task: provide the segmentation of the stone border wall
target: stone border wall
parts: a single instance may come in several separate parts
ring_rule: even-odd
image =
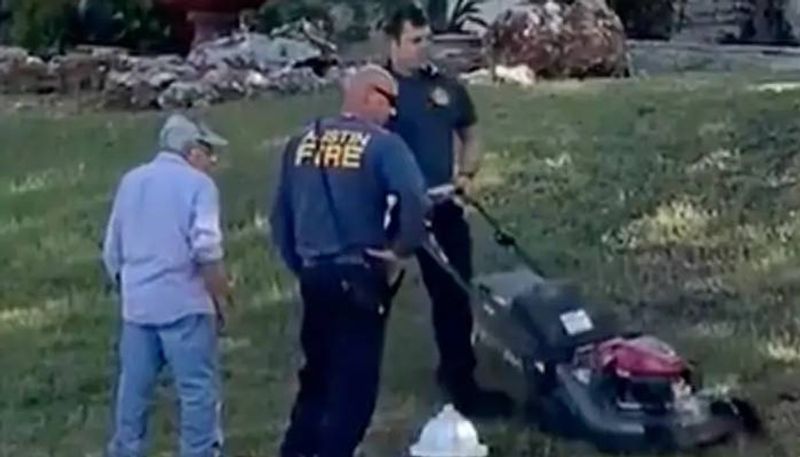
[[[688,72],[692,71],[709,72],[765,71],[777,72],[786,71],[800,71],[800,48],[792,47],[741,45],[721,45],[679,42],[628,40],[631,70],[633,75],[649,75]]]

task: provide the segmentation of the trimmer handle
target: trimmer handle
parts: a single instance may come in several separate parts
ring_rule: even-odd
[[[516,239],[501,226],[485,209],[478,201],[470,197],[460,188],[452,184],[446,184],[429,189],[427,193],[435,205],[441,203],[451,200],[460,200],[461,205],[471,206],[489,223],[495,232],[495,239],[498,244],[504,247],[512,247],[516,246]]]

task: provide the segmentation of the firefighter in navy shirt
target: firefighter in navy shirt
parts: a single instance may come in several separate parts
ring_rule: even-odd
[[[426,234],[424,219],[429,208],[421,173],[405,143],[397,136],[381,127],[394,111],[397,87],[390,73],[378,66],[367,66],[355,73],[346,85],[343,111],[341,115],[312,123],[290,141],[284,153],[281,174],[271,216],[272,237],[288,267],[299,277],[304,309],[301,340],[306,362],[299,375],[300,387],[281,449],[281,457],[351,457],[366,432],[375,407],[386,324],[391,296],[390,288],[392,264],[418,250]],[[395,197],[393,222],[397,228],[393,236],[387,233],[384,223],[389,195]]]
[[[472,180],[480,165],[475,128],[477,117],[470,96],[462,84],[438,71],[426,58],[426,49],[430,34],[427,18],[420,8],[412,4],[397,9],[386,21],[386,31],[390,46],[390,60],[387,67],[398,81],[399,91],[397,114],[388,125],[389,129],[399,134],[410,147],[419,165],[429,189],[453,183],[468,192]],[[510,398],[502,392],[486,390],[478,386],[474,378],[476,360],[471,340],[473,321],[468,295],[436,263],[426,252],[420,251],[418,258],[423,278],[432,303],[432,317],[439,354],[438,380],[449,395],[453,403],[463,414],[482,417],[511,415],[513,404]],[[432,231],[456,270],[467,280],[472,278],[471,243],[470,230],[462,208],[451,200],[437,205],[432,212]]]

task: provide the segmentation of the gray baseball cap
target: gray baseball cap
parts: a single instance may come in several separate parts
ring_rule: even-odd
[[[162,150],[166,150],[181,153],[185,152],[187,147],[197,143],[203,143],[215,147],[227,147],[228,141],[224,138],[210,129],[206,124],[200,121],[195,121],[182,114],[172,114],[166,121],[159,135],[159,146]]]

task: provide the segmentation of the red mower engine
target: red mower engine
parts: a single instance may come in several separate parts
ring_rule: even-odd
[[[688,365],[671,346],[651,336],[643,336],[631,339],[617,338],[612,339],[595,346],[593,353],[593,368],[604,377],[614,392],[618,407],[625,410],[640,410],[651,413],[666,413],[672,409],[676,400],[692,393],[691,371]]]

